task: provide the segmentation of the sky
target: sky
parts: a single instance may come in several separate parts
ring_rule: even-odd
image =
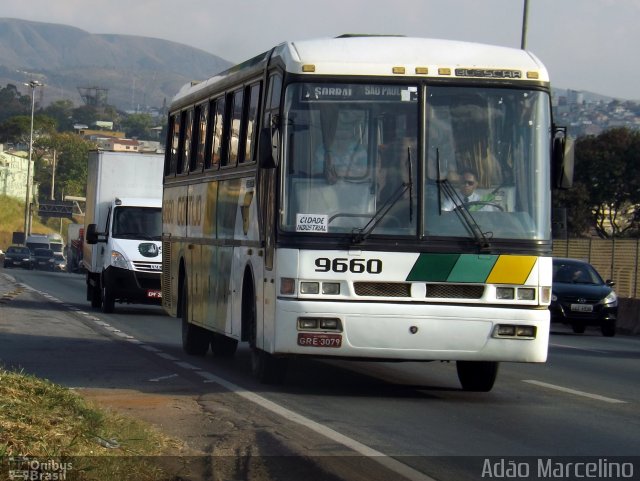
[[[636,50],[640,42],[640,0],[267,0],[109,0],[101,2],[86,0],[45,0],[11,1],[3,0],[0,5],[0,17],[55,23],[77,27],[91,33],[126,34],[165,39],[198,48],[234,63],[248,59],[284,41],[334,36],[345,33],[392,34],[471,41],[520,48],[525,30],[525,46],[547,66],[553,87],[587,91],[624,100],[640,100],[640,56]],[[526,29],[523,29],[525,5],[528,4]]]

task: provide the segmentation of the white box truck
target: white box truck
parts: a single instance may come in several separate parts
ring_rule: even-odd
[[[90,151],[88,162],[85,220],[85,241],[83,245],[83,265],[86,270],[87,299],[93,307],[101,307],[105,313],[113,312],[115,303],[161,304],[161,285],[162,181],[164,158],[163,154],[151,154],[102,151]]]

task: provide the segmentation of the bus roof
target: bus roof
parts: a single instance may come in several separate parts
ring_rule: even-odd
[[[538,81],[548,81],[548,74],[543,64],[530,52],[518,49],[477,43],[447,40],[393,36],[345,36],[339,38],[304,40],[285,43],[274,51],[274,56],[279,55],[284,61],[288,71],[295,72],[302,72],[302,65],[314,65],[314,74],[375,75],[413,76],[442,78],[471,77],[520,79],[509,75],[505,71],[520,71],[522,75],[521,79],[527,80],[527,72],[536,72]],[[404,74],[394,73],[395,67],[404,67]],[[456,69],[467,70],[457,74]]]
[[[254,74],[265,67],[271,53],[271,61],[278,60],[283,62],[287,71],[293,73],[315,75],[359,75],[416,78],[465,79],[491,79],[496,80],[549,82],[548,72],[540,60],[531,52],[515,48],[461,41],[397,36],[345,35],[335,38],[323,38],[285,42],[274,48],[227,70],[201,83],[192,82],[183,86],[173,100],[177,101],[243,72]]]

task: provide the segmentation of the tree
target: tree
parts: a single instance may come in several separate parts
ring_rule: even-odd
[[[29,115],[14,116],[8,119],[0,125],[0,138],[2,142],[21,144],[28,146],[31,135],[31,116]],[[56,131],[56,124],[55,120],[45,115],[39,114],[34,116],[34,122],[33,126],[34,130],[33,135],[34,141],[40,136],[49,134]]]
[[[639,217],[640,193],[640,132],[624,128],[615,128],[606,131],[599,135],[580,138],[576,144],[576,176],[577,185],[581,184],[588,190],[588,206],[591,212],[592,224],[602,238],[621,237],[629,234],[634,228],[634,219]]]
[[[128,138],[149,139],[156,138],[151,129],[154,125],[152,117],[148,114],[141,113],[129,114],[125,119],[122,120],[122,126]]]
[[[63,195],[85,196],[87,172],[88,151],[96,146],[75,134],[67,132],[68,133],[55,133],[49,136],[40,138],[33,149],[37,152],[35,170],[37,179],[40,183],[41,198],[47,199],[51,197],[51,184],[52,177],[51,170],[53,166],[51,162],[55,151],[56,162],[55,167],[55,199],[61,199]]]
[[[0,89],[0,122],[3,122],[12,117],[22,115],[29,115],[31,106],[31,97],[28,95],[21,95],[16,86],[12,84],[7,84],[4,88]]]

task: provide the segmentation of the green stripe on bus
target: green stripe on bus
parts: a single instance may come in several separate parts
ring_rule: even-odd
[[[484,283],[489,275],[499,256],[493,255],[457,254],[420,254],[406,279],[408,281],[441,282]]]
[[[458,260],[461,254],[420,254],[409,274],[406,280],[411,281],[442,282],[446,281],[450,273]]]
[[[472,283],[485,283],[498,258],[498,255],[484,255],[462,254],[458,260],[447,280],[449,282]]]

